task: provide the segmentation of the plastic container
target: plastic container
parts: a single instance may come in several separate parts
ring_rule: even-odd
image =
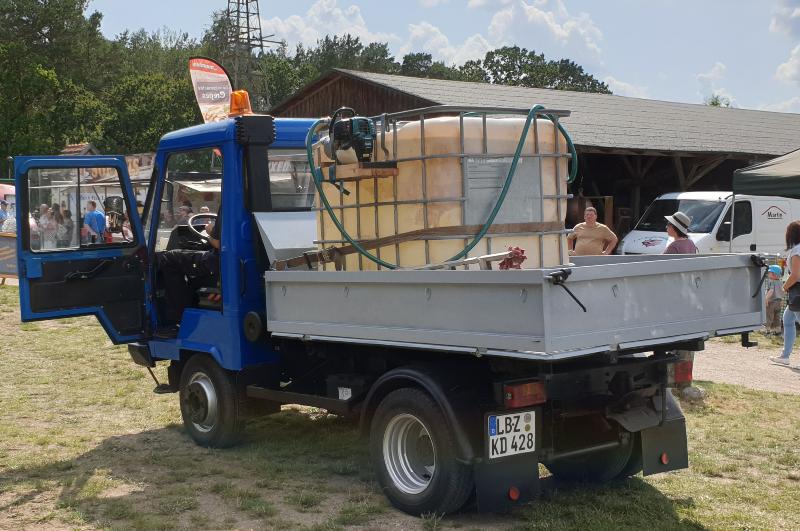
[[[330,182],[322,184],[332,207],[350,235],[359,240],[368,240],[435,228],[462,227],[461,233],[456,229],[446,236],[439,234],[422,239],[387,245],[370,251],[384,260],[407,267],[443,262],[462,250],[488,218],[504,184],[525,123],[525,118],[455,117],[434,118],[394,125],[382,136],[379,131],[374,154],[377,161],[398,160],[399,175],[390,177],[368,178],[342,183],[351,194],[346,195]],[[550,267],[569,262],[563,222],[566,211],[568,156],[566,141],[550,120],[538,119],[531,125],[522,155],[504,204],[493,224],[494,232],[483,238],[468,255],[477,256],[504,251],[511,246],[523,247],[528,257],[522,268]],[[324,247],[346,245],[326,211],[321,209],[318,220],[318,239]],[[345,257],[345,270],[373,270],[379,267],[367,258],[354,254]],[[321,150],[316,149],[317,165],[325,160]],[[334,265],[326,264],[325,269],[332,270]]]

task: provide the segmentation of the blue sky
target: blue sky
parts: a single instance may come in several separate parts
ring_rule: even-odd
[[[299,42],[310,44],[326,34],[355,34],[367,42],[386,41],[398,58],[409,51],[427,51],[449,64],[459,64],[471,58],[482,58],[486,50],[513,44],[545,53],[548,58],[570,58],[607,83],[616,94],[698,104],[714,92],[729,98],[736,107],[800,113],[800,0],[452,0],[296,0],[292,2],[259,1],[264,34],[271,33],[293,45]],[[111,38],[125,29],[157,30],[163,27],[185,31],[198,38],[209,25],[213,11],[227,8],[225,0],[139,0],[130,3],[117,0],[90,0],[90,9],[104,13],[103,32]]]

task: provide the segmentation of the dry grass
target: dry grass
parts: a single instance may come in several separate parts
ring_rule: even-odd
[[[224,451],[197,448],[182,431],[175,395],[153,395],[148,374],[129,360],[125,348],[112,346],[92,317],[19,325],[16,288],[0,287],[1,364],[5,375],[0,390],[0,529],[321,529],[485,529],[770,528],[799,529],[800,517],[800,397],[753,391],[731,386],[704,384],[711,394],[703,406],[688,406],[691,470],[600,487],[558,486],[544,478],[544,498],[506,516],[478,515],[470,511],[443,519],[433,514],[417,520],[391,509],[376,486],[364,449],[351,423],[313,410],[288,410],[252,424],[242,446]]]

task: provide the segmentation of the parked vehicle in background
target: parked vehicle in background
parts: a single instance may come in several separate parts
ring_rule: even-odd
[[[723,191],[711,192],[696,191],[664,194],[655,199],[649,206],[632,231],[624,237],[618,248],[619,254],[662,254],[671,239],[667,236],[665,216],[678,211],[684,212],[692,218],[689,237],[696,245],[700,254],[737,252],[778,253],[785,249],[784,235],[787,223],[792,220],[800,218],[800,200],[779,197],[740,195],[735,196],[735,213],[732,204],[734,198],[732,192]],[[731,229],[733,225],[733,242],[731,242]]]

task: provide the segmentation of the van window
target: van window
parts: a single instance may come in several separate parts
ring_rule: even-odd
[[[661,232],[666,232],[666,221],[664,216],[671,215],[678,211],[685,212],[692,220],[689,228],[691,233],[711,233],[725,205],[724,201],[685,199],[660,199],[655,201],[649,206],[636,226],[634,230]]]
[[[751,233],[753,228],[752,209],[751,201],[738,201],[735,203],[734,230],[733,238]],[[730,223],[731,219],[731,209],[729,209],[722,224]]]

